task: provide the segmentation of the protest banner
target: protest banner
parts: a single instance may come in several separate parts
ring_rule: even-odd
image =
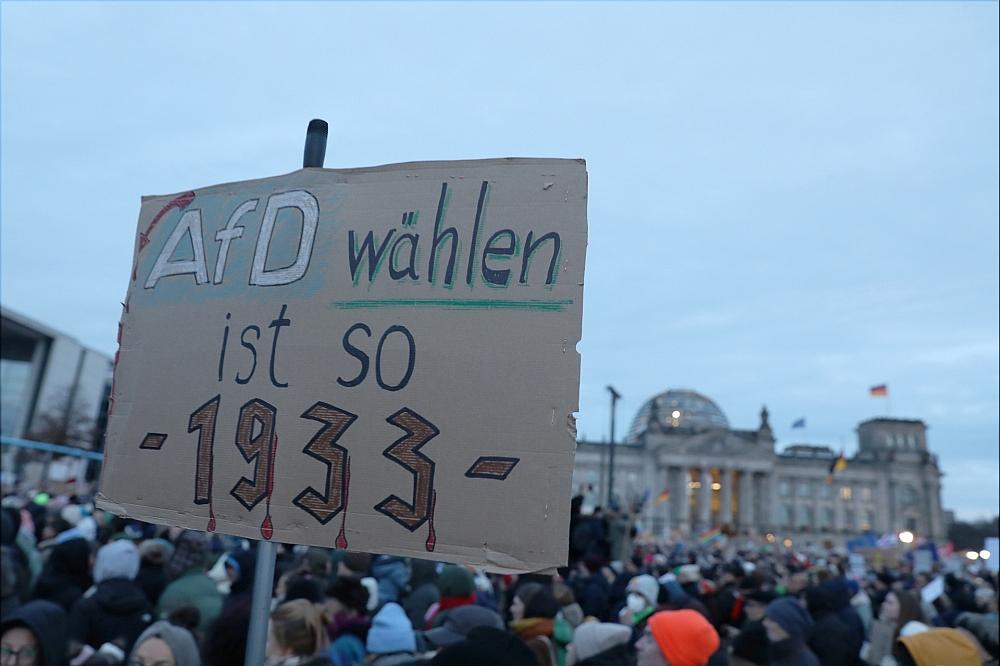
[[[121,322],[98,507],[137,519],[252,538],[452,561],[499,571],[545,570],[565,563],[579,383],[579,355],[586,242],[586,172],[583,160],[505,159],[404,164],[358,169],[304,169],[286,175],[143,199],[128,292]]]

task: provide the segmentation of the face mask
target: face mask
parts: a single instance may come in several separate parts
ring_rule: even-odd
[[[631,612],[636,613],[646,608],[647,604],[645,598],[640,595],[634,593],[630,593],[627,598],[626,605]]]

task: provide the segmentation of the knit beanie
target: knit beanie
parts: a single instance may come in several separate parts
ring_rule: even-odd
[[[442,597],[468,597],[474,594],[475,588],[472,574],[464,567],[459,565],[449,564],[444,567],[438,576],[437,585]]]
[[[771,602],[766,608],[766,617],[770,619],[776,623],[795,640],[803,640],[813,624],[811,617],[799,602],[789,597],[782,597]]]
[[[628,584],[628,591],[639,594],[644,597],[649,605],[655,607],[657,603],[659,595],[659,584],[656,578],[647,574],[632,577]]]
[[[401,606],[393,602],[389,602],[373,617],[372,624],[367,636],[366,650],[372,654],[388,654],[404,652],[416,652],[416,642],[412,624]]]
[[[134,579],[139,570],[140,564],[139,552],[133,542],[126,540],[118,540],[105,545],[98,550],[93,571],[94,582],[99,583],[105,580],[116,578]]]
[[[165,566],[165,571],[169,578],[176,578],[188,570],[195,567],[204,567],[209,549],[209,541],[206,533],[190,530],[184,530],[176,539],[174,552]]]
[[[538,583],[531,582],[519,586],[516,590],[515,596],[521,600],[524,606],[524,618],[553,618],[561,611],[561,606],[554,596],[550,588]]]
[[[173,544],[164,539],[148,539],[140,543],[139,548],[140,560],[156,566],[161,566],[169,560],[173,552],[174,548]]]
[[[662,611],[649,616],[647,624],[663,655],[671,666],[703,666],[718,648],[720,643],[718,635],[709,622],[698,612],[687,609],[673,611]]]
[[[631,635],[631,630],[628,626],[612,623],[587,622],[578,626],[573,636],[577,661],[588,659],[617,645],[627,643]]]
[[[134,645],[129,663],[131,663],[142,643],[150,638],[159,638],[167,644],[173,654],[175,663],[184,666],[200,666],[200,657],[197,644],[190,631],[183,627],[174,625],[165,620],[161,620],[154,623],[141,633]]]

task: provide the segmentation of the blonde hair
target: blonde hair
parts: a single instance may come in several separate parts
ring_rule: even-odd
[[[272,630],[274,638],[282,648],[291,650],[292,654],[299,656],[311,656],[325,651],[329,645],[323,612],[312,603],[304,599],[298,599],[280,604],[271,614]]]

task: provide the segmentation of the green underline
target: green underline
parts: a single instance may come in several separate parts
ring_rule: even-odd
[[[573,300],[509,300],[487,299],[381,299],[377,300],[357,300],[335,301],[334,306],[339,309],[421,308],[462,309],[493,309],[514,310],[563,311],[565,306],[573,304]]]

